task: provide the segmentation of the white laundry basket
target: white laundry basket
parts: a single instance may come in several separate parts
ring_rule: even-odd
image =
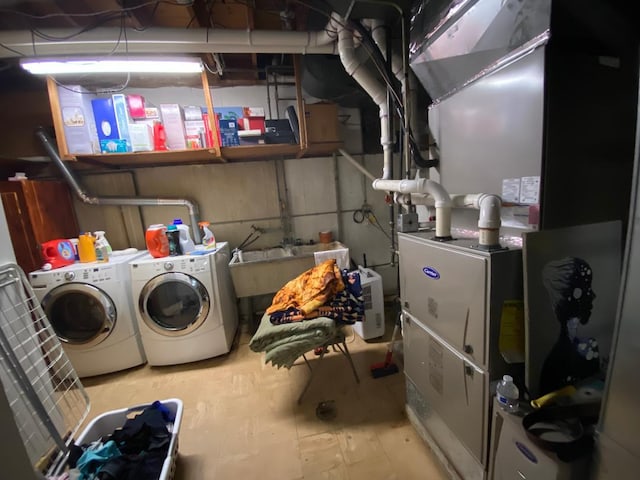
[[[127,419],[132,417],[146,408],[151,406],[151,404],[138,405],[138,406],[105,412],[93,419],[76,440],[77,445],[87,444],[98,440],[124,425]],[[174,422],[167,425],[172,435],[167,455],[164,461],[159,480],[169,480],[174,477],[178,452],[178,438],[183,410],[183,402],[179,399],[173,398],[159,401],[175,416]]]

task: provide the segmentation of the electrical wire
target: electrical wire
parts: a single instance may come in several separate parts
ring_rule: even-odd
[[[375,227],[379,230],[391,241],[392,239],[388,232],[384,230],[376,216],[373,212],[370,206],[365,204],[359,209],[355,209],[352,215],[352,219],[354,223],[361,224],[366,222],[371,225]]]
[[[129,12],[137,10],[152,5],[161,3],[176,6],[193,6],[194,0],[189,3],[167,0],[155,0],[128,7],[124,7],[117,9],[111,9],[87,13],[53,13],[41,15],[37,15],[12,9],[4,8],[0,8],[0,13],[6,13],[13,14],[31,19],[39,20],[60,17],[93,17],[107,14]]]

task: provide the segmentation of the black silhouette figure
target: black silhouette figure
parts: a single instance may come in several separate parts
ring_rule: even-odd
[[[544,284],[548,292],[555,315],[560,325],[559,337],[546,358],[542,368],[540,380],[540,393],[545,394],[575,383],[600,372],[600,361],[597,342],[594,338],[579,338],[578,333],[578,326],[588,323],[596,296],[591,287],[593,274],[589,264],[582,259],[574,257],[566,257],[562,259],[551,261],[545,265],[542,275]]]

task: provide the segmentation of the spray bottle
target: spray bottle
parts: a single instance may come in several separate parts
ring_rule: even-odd
[[[99,262],[108,262],[110,254],[109,249],[109,244],[106,239],[104,231],[94,231],[95,237],[95,244],[96,260]]]
[[[208,227],[210,226],[210,222],[206,221],[197,222],[200,229],[202,241],[202,245],[209,249],[216,249],[216,242],[215,237],[212,231]]]

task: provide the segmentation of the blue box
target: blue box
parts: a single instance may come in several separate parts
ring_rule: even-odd
[[[240,142],[238,134],[238,124],[236,120],[232,120],[218,119],[221,141],[221,146],[225,147],[234,146],[239,146]]]
[[[123,139],[106,139],[104,140],[100,140],[100,147],[102,153],[123,153],[130,152],[131,149],[127,141]]]
[[[128,126],[130,119],[128,112],[126,98],[124,94],[114,94],[112,97],[114,111],[120,139],[126,140],[129,147],[129,151],[133,150]]]
[[[214,111],[218,119],[223,120],[233,120],[239,123],[243,116],[243,107],[214,107]]]
[[[116,140],[120,139],[120,136],[113,106],[113,102],[111,98],[100,98],[91,100],[98,138],[100,141],[102,151],[102,140]]]

